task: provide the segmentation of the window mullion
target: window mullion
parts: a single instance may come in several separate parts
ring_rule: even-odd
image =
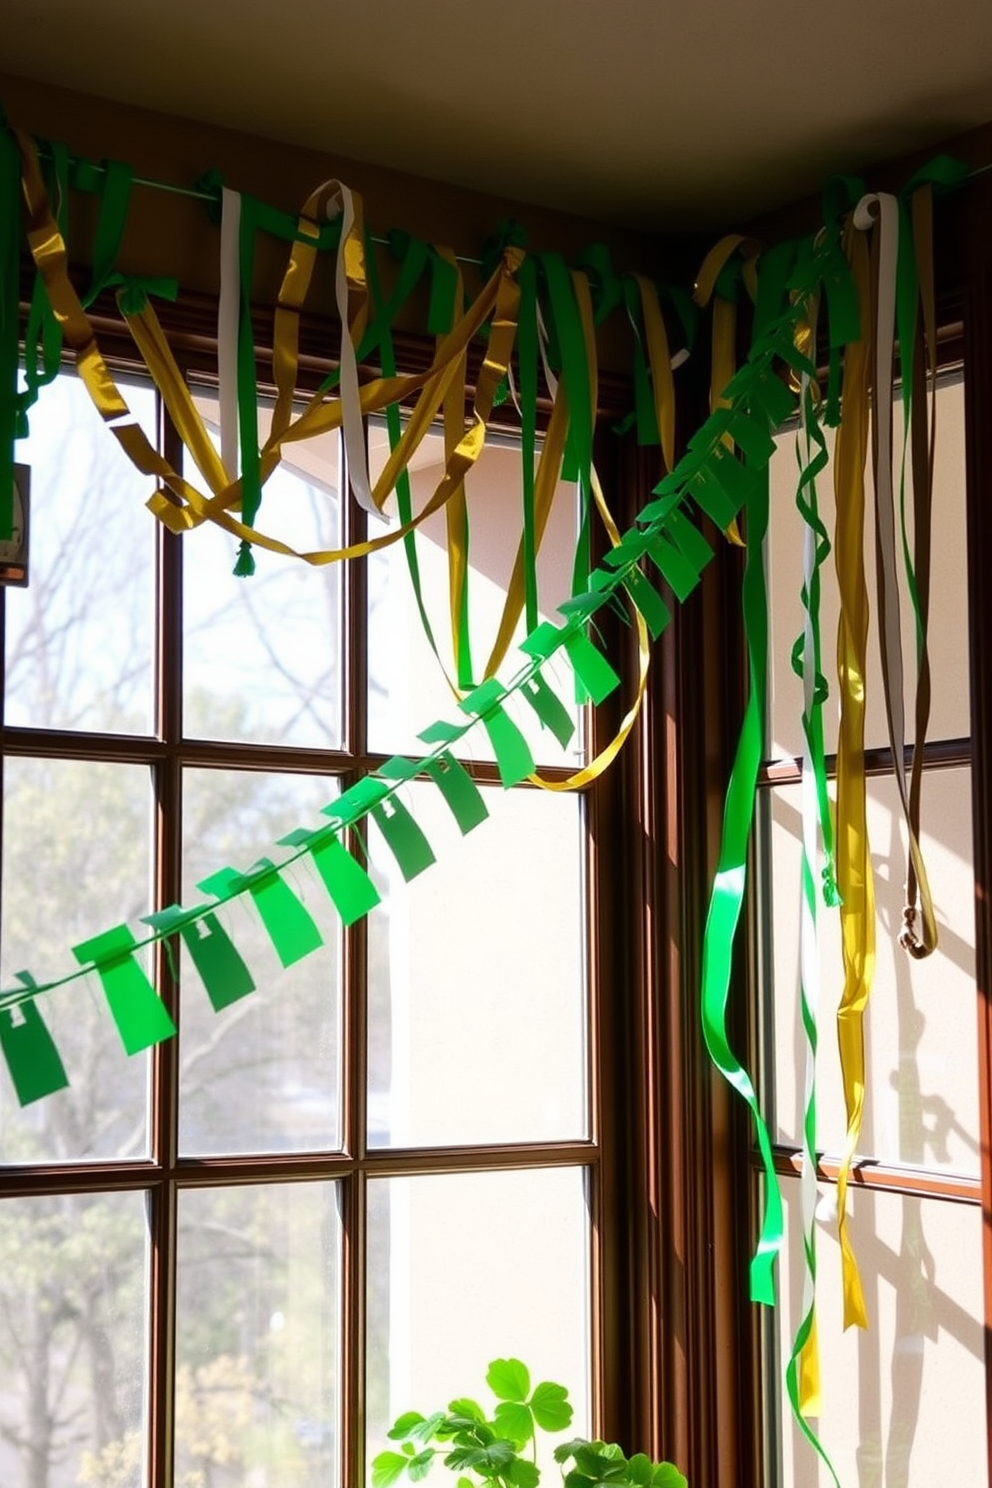
[[[155,1488],[168,1488],[174,1480],[174,1417],[176,1306],[176,1225],[177,1195],[174,1177],[177,1163],[179,1044],[177,1037],[156,1045],[151,1059],[151,1150],[159,1168],[159,1178],[150,1189],[147,1201],[150,1251],[147,1344],[149,1352],[148,1397],[148,1478]],[[179,746],[181,731],[182,548],[180,539],[159,526],[156,545],[156,729],[167,750],[152,770],[156,811],[154,836],[156,908],[180,901],[182,894],[182,785]],[[163,940],[155,945],[155,981],[178,1027],[179,1019],[179,987]],[[159,401],[159,440],[164,454],[175,469],[182,470],[183,449],[181,440]]]

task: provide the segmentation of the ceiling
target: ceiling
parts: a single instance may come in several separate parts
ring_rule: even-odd
[[[908,153],[992,120],[992,0],[724,0],[502,0],[488,8],[461,0],[216,0],[2,0],[1,71],[513,198],[643,229],[698,229],[759,212],[816,190],[825,176]]]

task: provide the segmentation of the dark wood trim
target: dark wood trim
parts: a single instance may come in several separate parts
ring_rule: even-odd
[[[965,738],[927,741],[924,748],[924,766],[927,770],[942,768],[957,768],[970,765],[972,758],[972,740]],[[759,787],[801,783],[802,763],[800,759],[785,758],[770,761],[762,766],[758,781]],[[864,749],[864,771],[868,777],[886,776],[893,773],[893,753],[889,747]],[[836,773],[836,755],[825,756],[826,772],[832,779]],[[909,770],[912,763],[913,745],[906,745],[904,752],[905,769]]]
[[[917,1197],[921,1196],[975,1205],[982,1202],[982,1181],[980,1177],[970,1178],[955,1174],[945,1176],[938,1171],[897,1164],[887,1164],[878,1160],[855,1158],[848,1178],[851,1185]],[[774,1150],[775,1169],[782,1175],[797,1176],[802,1172],[803,1154],[799,1148],[778,1146]],[[825,1154],[817,1154],[817,1176],[824,1182],[835,1183],[840,1169],[840,1160]],[[757,1154],[752,1153],[751,1160],[756,1171],[761,1164]]]

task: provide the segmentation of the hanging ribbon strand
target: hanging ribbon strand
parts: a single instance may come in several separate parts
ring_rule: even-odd
[[[868,602],[864,562],[865,471],[868,446],[868,414],[871,329],[868,249],[862,233],[850,221],[844,232],[844,247],[854,275],[861,317],[862,337],[846,346],[843,368],[843,418],[837,433],[834,457],[836,524],[834,547],[840,606],[837,652],[840,715],[837,757],[837,880],[842,902],[840,910],[844,984],[837,1016],[841,1069],[848,1128],[837,1183],[838,1222],[844,1302],[844,1326],[867,1327],[868,1322],[860,1276],[848,1233],[846,1205],[847,1185],[862,1126],[865,1088],[864,1018],[875,970],[875,911],[873,877],[868,845],[864,743],[865,683],[868,623]]]
[[[872,406],[872,455],[875,501],[876,567],[881,662],[886,719],[896,782],[907,827],[914,888],[918,885],[922,918],[922,942],[911,933],[904,936],[907,948],[918,957],[930,955],[937,945],[937,928],[925,865],[918,837],[918,808],[912,812],[905,766],[905,721],[904,676],[895,528],[892,445],[893,380],[897,270],[899,255],[899,211],[897,199],[888,193],[864,196],[853,214],[856,227],[863,232],[872,229],[874,312],[874,380]],[[921,662],[925,654],[925,632],[918,628]],[[924,696],[929,690],[928,661],[923,672]],[[926,487],[920,493],[921,502],[928,502]]]

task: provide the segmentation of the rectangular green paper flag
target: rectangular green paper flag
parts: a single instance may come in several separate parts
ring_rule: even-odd
[[[231,938],[212,912],[192,921],[181,929],[180,933],[215,1011],[219,1011],[253,992],[255,984],[248,967]]]
[[[574,631],[566,635],[565,644],[567,654],[577,677],[594,703],[598,705],[620,684],[620,679],[609,662],[582,631]]]
[[[657,640],[671,619],[671,613],[664,601],[641,571],[637,568],[632,568],[624,578],[623,583],[631,599],[642,616],[653,640]]]
[[[277,867],[267,859],[262,859],[245,875],[232,868],[222,869],[196,885],[200,890],[224,899],[244,891],[250,895],[283,967],[288,967],[323,945],[323,939],[314,921],[298,898],[280,876]]]
[[[31,1000],[0,1009],[0,1045],[7,1064],[19,1103],[22,1107],[68,1086],[69,1081],[54,1041],[35,1002]]]
[[[380,902],[380,896],[368,874],[347,849],[333,829],[323,828],[316,831],[299,828],[280,839],[280,845],[307,847],[326,890],[344,925],[349,926],[364,916]]]
[[[128,926],[121,924],[72,949],[81,966],[92,962],[102,984],[110,1010],[127,1053],[133,1055],[176,1034],[175,1024],[132,952],[137,943]]]
[[[562,748],[567,748],[575,732],[574,722],[566,707],[540,673],[536,673],[529,678],[525,679],[520,688],[521,694],[534,710],[543,725],[547,727],[558,741]]]
[[[462,833],[466,834],[488,817],[488,812],[479,789],[473,779],[460,763],[450,753],[446,752],[437,759],[426,763],[427,772],[440,790]]]
[[[403,803],[395,797],[390,797],[372,808],[371,814],[387,843],[406,881],[410,881],[435,862],[435,856],[426,837]]]
[[[503,788],[509,788],[534,773],[535,765],[528,744],[517,726],[503,710],[501,703],[506,694],[504,687],[496,678],[488,678],[459,703],[459,707],[465,712],[479,718],[485,728],[494,752]]]
[[[713,556],[713,549],[707,540],[696,526],[682,510],[675,510],[669,516],[666,523],[667,534],[671,537],[681,553],[698,575]]]
[[[380,902],[380,895],[369,875],[335,835],[331,833],[322,836],[311,845],[312,859],[344,925],[348,926],[359,920]]]
[[[198,918],[195,911],[173,905],[143,918],[145,922],[166,933],[178,932],[189,952],[195,968],[201,979],[212,1006],[218,1012],[255,990],[255,983],[247,966],[233,942],[215,915],[209,912]]]
[[[678,601],[683,604],[699,582],[699,572],[677,548],[660,533],[655,539],[649,551],[651,559],[670,586]]]

